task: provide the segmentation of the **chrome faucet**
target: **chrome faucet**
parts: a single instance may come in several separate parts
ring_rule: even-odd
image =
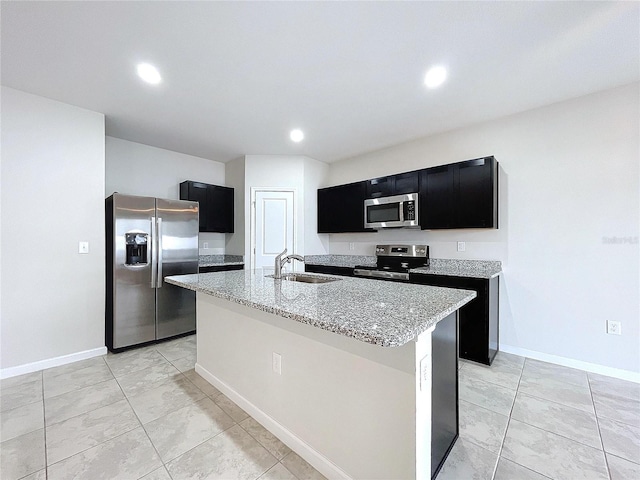
[[[287,252],[287,248],[283,249],[285,250],[275,257],[274,266],[274,279],[282,279],[282,268],[286,263],[290,263],[293,260],[297,260],[304,263],[304,259],[302,256],[295,254],[284,256]]]

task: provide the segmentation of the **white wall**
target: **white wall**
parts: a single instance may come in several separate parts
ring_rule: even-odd
[[[355,242],[355,253],[372,254],[375,243],[405,242],[429,244],[433,258],[465,258],[502,260],[504,273],[501,288],[500,341],[503,348],[552,360],[567,359],[579,367],[600,366],[605,374],[631,372],[633,378],[640,379],[640,345],[639,221],[640,83],[630,85],[560,103],[474,126],[432,136],[330,165],[327,186],[494,154],[500,163],[500,230],[408,231],[387,231],[374,234],[343,234],[330,236],[330,253],[349,253],[348,242]],[[605,322],[610,319],[622,321],[622,336],[606,335]],[[455,252],[455,241],[466,241],[466,253]],[[627,239],[625,243],[606,243],[608,238]]]
[[[305,156],[263,155],[246,155],[244,159],[244,246],[245,261],[249,262],[251,247],[251,188],[290,188],[295,190],[296,215],[295,220],[295,234],[296,240],[295,253],[302,255],[321,253],[327,253],[328,240],[325,235],[325,245],[317,232],[317,188],[325,182],[328,165]]]
[[[388,479],[429,478],[430,466],[429,455],[415,455],[428,450],[430,441],[431,407],[430,388],[421,389],[416,374],[420,367],[431,368],[431,331],[400,347],[382,348],[209,295],[197,293],[198,353],[196,371],[254,417],[329,479]],[[281,374],[273,373],[271,359],[274,351],[281,355]]]
[[[325,254],[329,253],[329,234],[317,234],[317,189],[324,185],[328,172],[330,166],[325,163],[306,157],[303,159],[304,175],[304,183],[303,187],[305,194],[305,201],[303,215],[305,221],[304,230],[304,255],[310,255]]]
[[[225,163],[225,171],[226,185],[234,188],[234,234],[226,234],[226,254],[237,255],[245,255],[245,158],[241,157]],[[246,262],[248,262],[250,257],[246,256]]]
[[[2,87],[1,238],[2,303],[1,308],[1,349],[0,360],[3,376],[12,368],[96,349],[104,352],[104,290],[105,286],[104,247],[104,187],[105,183],[104,130],[104,115],[8,88]],[[90,254],[78,254],[78,241],[89,241]]]
[[[179,184],[186,180],[190,180],[219,185],[225,185],[225,164],[220,162],[171,151],[111,137],[106,137],[106,195],[108,196],[115,192],[126,194],[175,199],[179,199]],[[225,234],[201,232],[199,236],[200,254],[225,253]],[[208,243],[208,248],[204,249],[204,242]]]

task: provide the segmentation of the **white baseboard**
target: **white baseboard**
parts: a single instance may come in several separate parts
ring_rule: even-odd
[[[621,369],[614,368],[568,358],[525,349],[502,344],[500,344],[500,351],[559,365],[582,370],[589,372],[612,377],[637,383],[640,383],[640,373]]]
[[[8,378],[49,368],[55,367],[106,354],[108,348],[103,347],[92,349],[43,360],[22,365],[19,366],[0,369],[0,379]]]
[[[196,362],[195,371],[210,383],[233,401],[307,462],[329,479],[342,479],[347,480],[352,478],[349,475],[328,459],[318,452],[288,429],[256,406]]]

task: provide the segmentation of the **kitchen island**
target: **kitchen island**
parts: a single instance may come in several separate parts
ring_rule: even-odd
[[[271,278],[268,271],[256,270],[167,277],[165,281],[197,292],[197,372],[229,397],[322,473],[331,478],[414,478],[427,479],[431,477],[431,407],[432,373],[439,365],[432,365],[432,334],[439,322],[453,324],[453,354],[455,358],[455,316],[458,309],[476,296],[473,291],[318,275],[335,281],[313,284]],[[455,383],[455,369],[449,379]]]

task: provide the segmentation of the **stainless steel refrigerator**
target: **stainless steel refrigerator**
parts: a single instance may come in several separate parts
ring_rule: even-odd
[[[199,210],[197,202],[126,195],[115,193],[106,199],[106,303],[105,342],[110,351],[114,351],[195,331],[195,292],[165,283],[164,276],[198,273],[198,253]]]

